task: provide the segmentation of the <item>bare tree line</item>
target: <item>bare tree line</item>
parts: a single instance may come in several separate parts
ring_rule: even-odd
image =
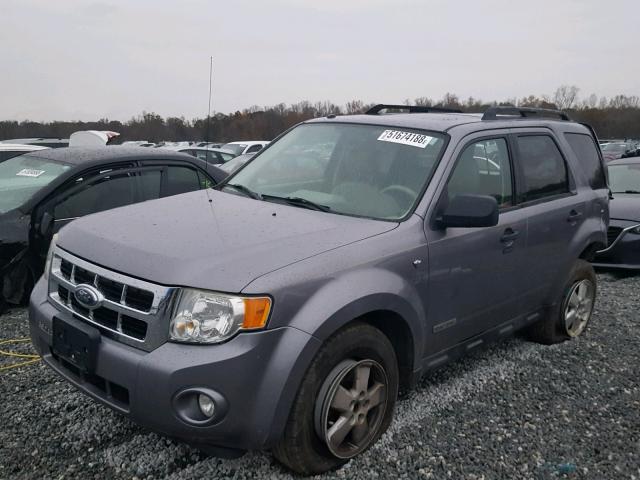
[[[229,114],[218,113],[210,117],[208,123],[206,118],[188,120],[183,117],[163,117],[155,113],[145,112],[124,122],[106,119],[88,122],[76,121],[56,121],[43,123],[30,121],[0,121],[0,139],[36,137],[55,137],[66,138],[73,132],[79,130],[113,130],[121,133],[121,140],[146,140],[154,142],[162,141],[193,140],[227,141],[257,139],[271,140],[286,129],[302,121],[319,116],[362,113],[372,105],[359,100],[354,100],[340,106],[329,101],[314,102],[304,101],[288,105],[283,103],[266,107],[254,106]],[[520,98],[512,98],[497,102],[484,102],[473,97],[461,100],[456,94],[448,93],[438,100],[426,97],[405,100],[404,104],[454,108],[466,112],[481,112],[491,106],[515,106],[559,109],[567,111],[574,120],[591,124],[601,138],[640,138],[640,98],[636,96],[617,95],[609,98],[592,94],[581,98],[579,87],[564,84],[556,90],[552,96],[541,96],[531,95]]]

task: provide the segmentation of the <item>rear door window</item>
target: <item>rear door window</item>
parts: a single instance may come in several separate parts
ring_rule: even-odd
[[[139,178],[140,200],[141,201],[156,199],[160,198],[161,186],[161,169],[156,170],[148,170],[140,172]]]
[[[199,190],[201,186],[197,171],[186,167],[169,166],[167,169],[167,174],[165,192],[165,196],[169,196]]]
[[[573,133],[565,133],[565,137],[583,169],[589,181],[590,186],[594,189],[598,189],[607,188],[607,184],[604,170],[594,139],[588,135]]]
[[[522,176],[523,184],[519,189],[520,196],[522,202],[533,201],[569,192],[568,175],[566,164],[554,140],[549,135],[527,135],[516,137],[518,152],[518,161]]]

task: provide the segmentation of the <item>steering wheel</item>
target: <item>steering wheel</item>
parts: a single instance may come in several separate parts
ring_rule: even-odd
[[[380,194],[387,194],[393,197],[398,203],[400,205],[406,208],[410,207],[416,199],[418,195],[415,191],[408,187],[401,185],[391,185],[381,190]]]

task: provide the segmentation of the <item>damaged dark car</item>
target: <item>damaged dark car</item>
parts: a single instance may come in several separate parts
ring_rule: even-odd
[[[593,266],[602,268],[635,271],[640,270],[640,157],[614,160],[608,164],[609,184],[612,195],[610,202],[610,224],[607,232],[608,240],[607,248],[598,252]]]
[[[25,303],[33,286],[42,273],[48,248],[52,238],[62,227],[77,218],[90,214],[148,200],[160,198],[210,187],[222,180],[227,174],[203,161],[183,153],[124,147],[106,147],[84,148],[79,147],[38,151],[12,158],[0,164],[0,312],[10,305]]]

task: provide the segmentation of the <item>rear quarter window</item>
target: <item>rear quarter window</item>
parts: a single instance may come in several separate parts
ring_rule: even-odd
[[[600,189],[607,188],[607,184],[604,169],[600,159],[594,139],[589,135],[574,133],[565,133],[565,137],[583,170],[588,179],[590,185],[592,189]]]

